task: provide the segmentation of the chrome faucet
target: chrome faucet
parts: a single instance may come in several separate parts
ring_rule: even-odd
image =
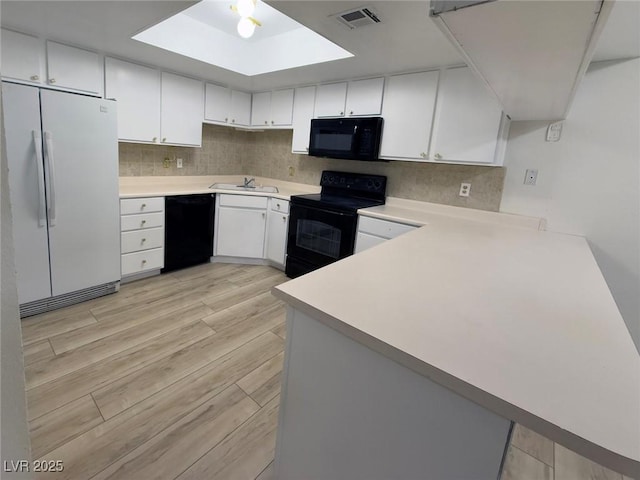
[[[255,178],[248,179],[247,177],[244,177],[244,187],[247,188],[255,188]]]

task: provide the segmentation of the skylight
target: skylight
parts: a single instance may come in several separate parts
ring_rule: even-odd
[[[230,7],[235,4],[235,0],[203,0],[189,8],[135,35],[133,39],[182,55],[248,76],[251,76],[351,57],[354,55],[333,43],[263,2],[258,0],[252,16],[261,23],[251,38],[243,38],[239,36],[236,28],[240,17]]]

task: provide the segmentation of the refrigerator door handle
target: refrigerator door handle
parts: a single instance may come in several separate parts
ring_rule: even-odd
[[[49,198],[49,227],[54,226],[56,221],[56,205],[55,182],[55,170],[53,154],[53,145],[51,132],[45,130],[44,134],[46,150],[46,155],[48,171],[47,173]]]
[[[32,133],[34,144],[38,176],[38,190],[39,194],[38,211],[38,221],[39,227],[46,227],[46,204],[44,180],[44,165],[42,147],[42,136],[40,131],[33,130]]]

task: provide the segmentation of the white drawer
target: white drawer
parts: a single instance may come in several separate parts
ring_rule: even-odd
[[[416,226],[408,225],[400,223],[377,219],[360,215],[359,220],[358,231],[375,235],[385,238],[391,239],[418,228]]]
[[[159,269],[164,266],[164,248],[158,248],[134,253],[123,254],[121,257],[121,270],[122,276],[143,272],[148,270]]]
[[[276,212],[288,214],[289,212],[289,202],[290,201],[273,198],[271,200],[271,210]]]
[[[268,198],[259,196],[245,196],[241,195],[219,194],[218,199],[220,206],[241,207],[246,208],[265,209],[267,208]]]
[[[120,205],[121,215],[137,214],[151,212],[164,212],[164,197],[147,197],[145,198],[129,198],[120,200]]]
[[[158,228],[128,231],[121,234],[121,253],[125,254],[128,253],[156,248],[163,247],[164,243],[164,228],[160,227]]]
[[[121,216],[121,232],[132,230],[158,227],[162,227],[164,224],[164,213],[151,213],[149,214],[127,215]]]

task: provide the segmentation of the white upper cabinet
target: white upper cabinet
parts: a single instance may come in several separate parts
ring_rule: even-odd
[[[55,42],[47,41],[47,83],[51,86],[85,92],[93,95],[102,96],[104,82],[102,62],[99,54],[85,50],[60,44]]]
[[[224,87],[212,84],[206,84],[205,89],[205,102],[204,121],[210,122],[233,125],[249,126],[251,119],[251,94],[234,90]]]
[[[258,127],[274,127],[291,126],[294,94],[294,89],[287,89],[278,91],[268,92],[254,93],[252,97],[251,118],[251,125]]]
[[[118,138],[122,141],[153,143],[159,142],[160,128],[160,110],[161,80],[159,71],[151,68],[107,57],[105,61],[106,98],[112,98],[117,100],[118,123]]]
[[[294,96],[294,89],[286,89],[284,90],[273,91],[271,94],[271,121],[273,126],[291,126],[292,122],[292,116]]]
[[[315,117],[335,117],[344,116],[347,87],[346,82],[331,84],[317,86],[317,89],[315,104]]]
[[[268,126],[270,123],[271,92],[262,92],[260,93],[254,93],[252,96],[251,119],[251,126]]]
[[[346,99],[346,114],[350,116],[375,116],[380,115],[382,106],[383,89],[384,83],[384,78],[374,78],[349,82]]]
[[[439,71],[435,71],[392,76],[387,79],[384,95],[384,104],[382,110],[382,116],[384,120],[380,157],[389,158],[427,160],[438,84]]]
[[[203,85],[201,81],[163,72],[161,84],[161,143],[201,146],[202,136],[203,100]]]
[[[380,115],[381,111],[383,91],[384,78],[376,78],[372,79],[360,80],[318,86],[315,105],[315,117],[366,116],[373,116]]]
[[[35,37],[15,32],[8,30],[2,29],[0,38],[1,52],[1,64],[0,69],[3,78],[23,81],[35,84],[41,84],[43,77],[42,73],[43,59],[43,45],[41,40]]]
[[[433,138],[431,145],[430,156],[432,160],[472,163],[501,165],[504,140],[508,126],[508,119],[503,118],[502,108],[495,99],[474,76],[468,67],[443,69],[435,115]]]
[[[228,118],[231,107],[231,90],[227,88],[207,83],[205,87],[205,107],[204,120],[209,121],[223,123],[227,123],[229,119]]]
[[[314,109],[316,90],[315,86],[295,88],[293,111],[293,121],[292,152],[307,154],[309,145],[310,135],[310,123],[314,116]]]
[[[237,125],[248,126],[250,125],[251,115],[251,94],[239,91],[232,90],[231,95],[231,108],[229,118],[229,123]]]

